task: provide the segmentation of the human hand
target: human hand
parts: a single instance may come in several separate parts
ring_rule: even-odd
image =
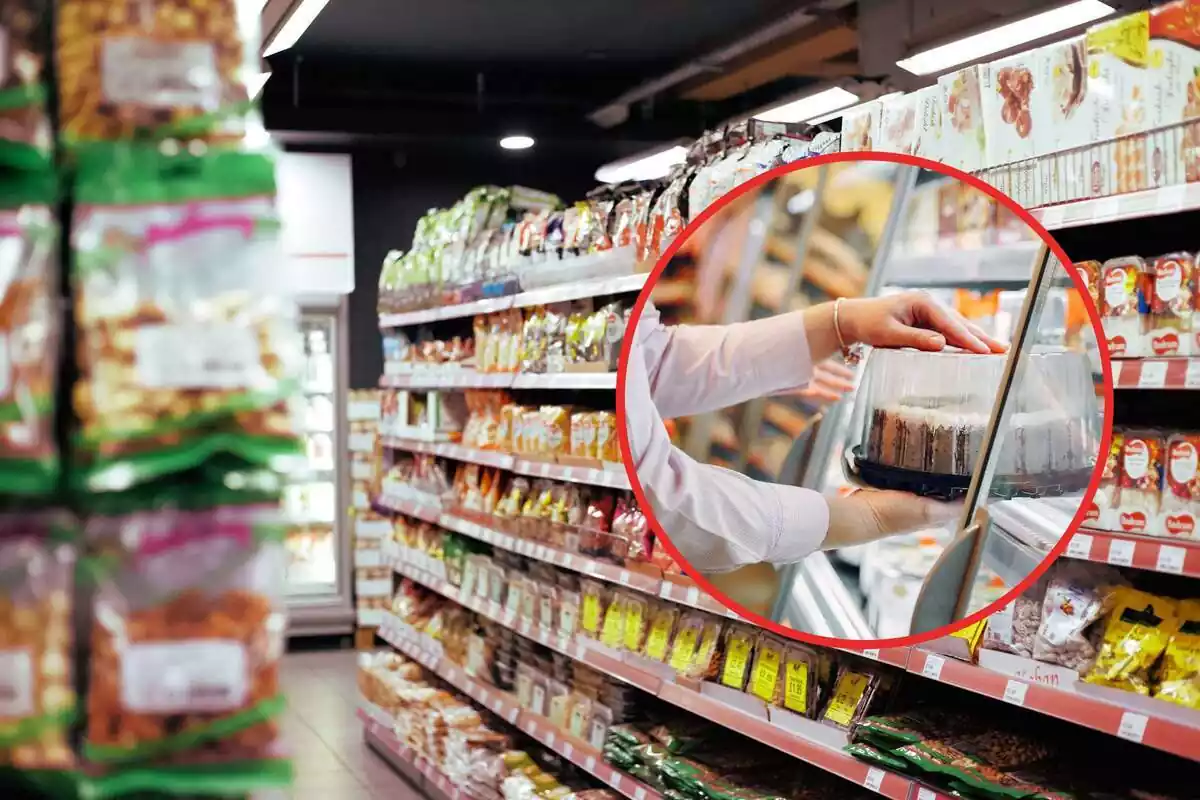
[[[814,368],[813,375],[808,385],[796,394],[805,399],[823,403],[837,402],[845,394],[854,390],[854,371],[839,360],[831,358],[817,364]]]
[[[941,502],[899,491],[862,489],[845,496],[831,496],[826,498],[829,509],[829,528],[821,549],[834,549],[854,546],[893,536],[954,523],[962,514],[964,504]]]
[[[842,300],[838,318],[843,338],[849,343],[860,342],[871,346],[895,348],[909,347],[926,351],[938,351],[950,346],[977,353],[1005,353],[1008,346],[993,338],[956,311],[942,306],[925,292],[906,292],[885,297]]]

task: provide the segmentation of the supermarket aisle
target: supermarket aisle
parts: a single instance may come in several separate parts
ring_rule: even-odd
[[[296,772],[295,800],[416,800],[422,796],[363,743],[362,723],[356,720],[356,653],[349,651],[288,654],[285,658],[283,669],[284,690],[289,700],[284,720],[284,737],[294,756]]]

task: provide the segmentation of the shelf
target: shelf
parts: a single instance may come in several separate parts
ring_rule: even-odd
[[[356,714],[364,726],[364,737],[369,745],[407,780],[421,790],[422,796],[435,800],[470,800],[470,795],[452,784],[447,777],[437,770],[433,762],[401,742],[394,732],[394,719],[384,711],[368,704],[362,699]]]
[[[1049,231],[1162,215],[1200,209],[1200,184],[1181,184],[1108,197],[1091,199],[1034,209],[1029,213]]]
[[[1073,671],[1024,658],[988,651],[981,651],[981,667],[922,651],[914,650],[907,669],[911,673],[1002,701],[1193,760],[1200,760],[1200,712],[1126,692],[1087,685],[1079,681]]]
[[[648,273],[637,273],[629,275],[582,281],[575,283],[532,290],[515,295],[512,307],[521,308],[599,296],[620,294],[641,291],[647,281]]]
[[[395,437],[382,437],[383,446],[418,453],[424,453],[511,471],[524,475],[627,490],[631,487],[622,465],[614,463],[602,468],[579,467],[527,459],[510,453],[472,448],[454,443],[438,443]]]
[[[964,249],[951,249],[924,254],[906,254],[889,259],[886,265],[887,284],[896,286],[919,287],[959,287],[983,284],[990,286],[1000,285],[1026,287],[1031,279],[1033,263],[1041,242],[1023,242],[1014,244]]]
[[[509,295],[504,297],[488,298],[472,302],[438,307],[408,312],[379,315],[379,328],[386,329],[422,324],[442,320],[494,313],[512,308],[514,295]]]
[[[1200,578],[1200,540],[1173,540],[1083,528],[1072,537],[1065,553],[1068,557],[1152,571]]]
[[[1116,359],[1111,360],[1114,389],[1158,389],[1191,390],[1200,389],[1200,358],[1179,357],[1179,358]]]
[[[617,373],[613,372],[597,373],[574,373],[570,372],[537,374],[513,373],[478,373],[472,369],[427,369],[382,376],[379,381],[380,388],[427,390],[481,388],[546,389],[563,390],[572,389],[615,390]]]

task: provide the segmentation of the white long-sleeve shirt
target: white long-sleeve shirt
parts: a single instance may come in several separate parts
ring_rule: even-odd
[[[635,329],[625,380],[625,415],[629,445],[637,474],[654,516],[671,541],[696,570],[711,573],[727,571],[752,563],[784,564],[799,561],[819,548],[828,530],[829,514],[825,498],[813,490],[760,482],[724,468],[698,463],[672,445],[663,419],[709,412],[753,399],[803,388],[812,377],[813,365],[801,313],[789,313],[762,320],[723,326],[664,326],[656,309],[647,303]]]

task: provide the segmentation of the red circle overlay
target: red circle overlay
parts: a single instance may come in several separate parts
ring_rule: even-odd
[[[1111,366],[1098,313],[1093,304],[1084,303],[1099,344],[1104,388],[1104,422],[1097,462],[1080,506],[1060,540],[1038,567],[1000,599],[961,620],[925,633],[887,639],[854,640],[820,636],[787,627],[749,611],[733,601],[693,568],[671,541],[654,516],[633,464],[625,421],[625,384],[626,368],[635,336],[627,334],[622,345],[618,366],[616,407],[617,425],[623,463],[631,486],[652,531],[687,575],[709,594],[744,619],[776,634],[809,643],[852,650],[878,649],[911,646],[949,635],[981,620],[1011,602],[1037,580],[1066,549],[1072,536],[1081,525],[1098,487],[1112,439],[1113,385]],[[736,187],[709,206],[682,231],[657,261],[633,307],[627,332],[634,331],[655,284],[674,255],[690,236],[735,199],[793,171],[836,163],[864,161],[893,163],[926,169],[961,181],[988,195],[1009,209],[1034,231],[1064,266],[1076,289],[1086,296],[1086,288],[1063,249],[1029,212],[993,187],[965,172],[921,157],[899,154],[868,152],[838,153],[803,159],[774,168]]]

